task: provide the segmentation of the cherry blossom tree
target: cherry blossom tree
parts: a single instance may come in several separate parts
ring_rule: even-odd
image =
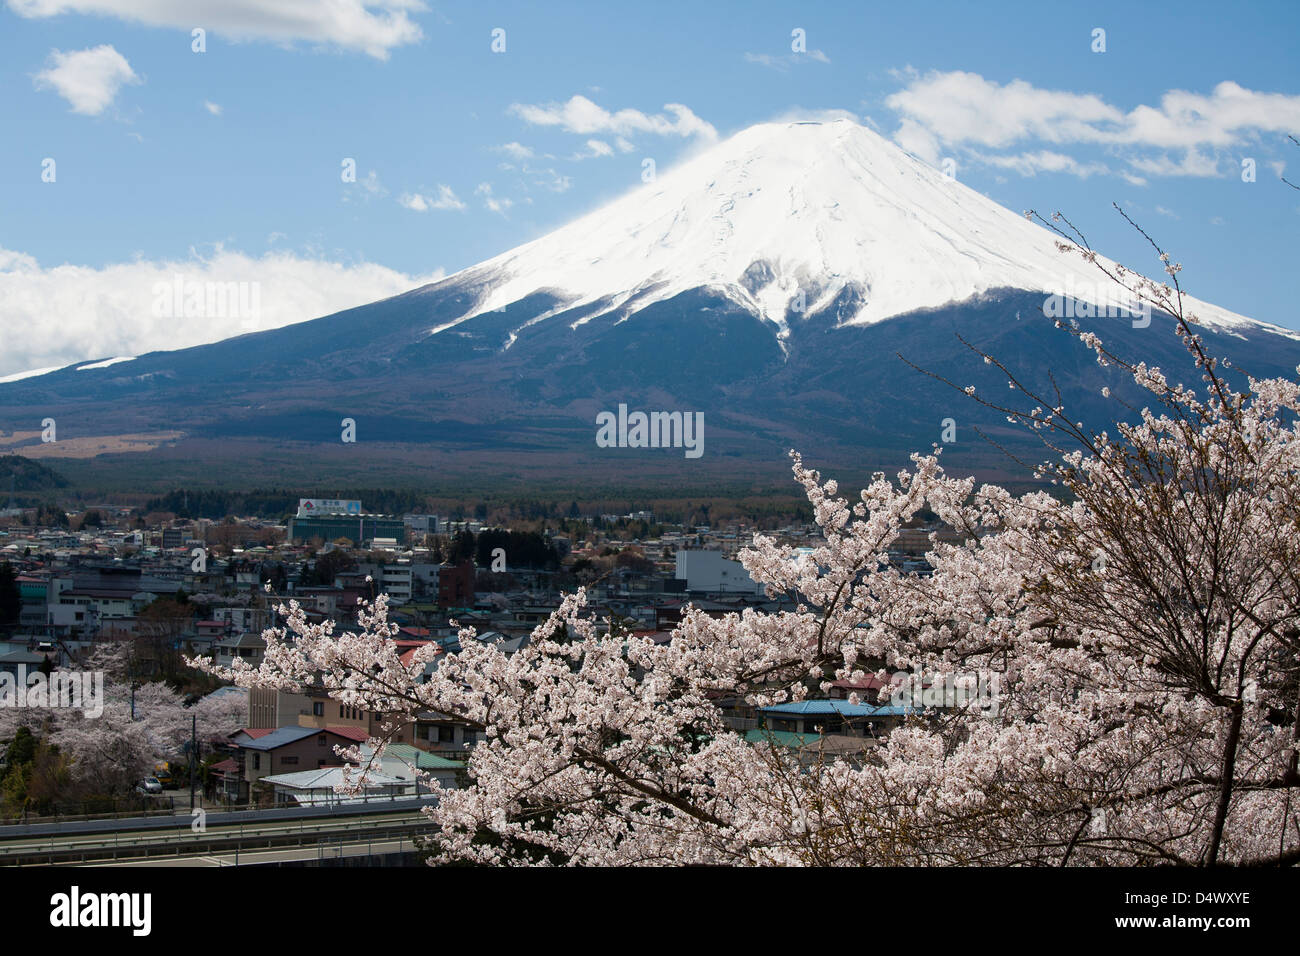
[[[130,650],[125,642],[106,642],[96,647],[83,665],[86,672],[103,674],[103,712],[87,713],[81,709],[52,707],[0,708],[0,739],[11,739],[21,725],[53,746],[67,759],[70,778],[78,791],[102,794],[126,792],[160,760],[178,757],[192,733],[192,718],[197,717],[199,735],[207,741],[237,731],[244,717],[244,703],[237,699],[204,700],[187,707],[182,696],[162,682],[140,683],[134,687],[134,700],[127,662]]]
[[[1196,389],[1169,383],[1160,370],[1122,360],[1090,331],[1063,329],[1146,392],[1150,402],[1110,436],[1072,420],[1060,401],[1036,395],[994,357],[1020,404],[998,403],[961,390],[1041,435],[1054,456],[1040,471],[1050,488],[1021,495],[945,474],[937,448],[891,478],[881,473],[851,499],[793,454],[793,472],[811,504],[823,542],[807,557],[763,534],[740,557],[751,576],[796,603],[781,613],[742,612],[715,618],[690,608],[666,645],[618,634],[594,618],[580,589],[512,656],[462,631],[459,652],[444,655],[432,644],[402,662],[383,595],[362,610],[357,634],[310,622],[296,601],[283,606],[260,666],[197,664],[243,686],[322,687],[339,702],[388,715],[386,726],[358,760],[360,782],[395,731],[425,712],[453,715],[483,732],[469,762],[470,787],[442,792],[430,814],[436,860],[549,864],[1294,864],[1300,861],[1297,755],[1300,710],[1300,384],[1245,377],[1208,356],[1183,305],[1177,267],[1159,249],[1170,283],[1155,283],[1095,255],[1080,234],[1061,231],[1063,252],[1082,255],[1168,317],[1203,376]],[[997,687],[996,707],[970,694],[918,708],[879,745],[842,753],[748,744],[727,720],[728,700],[758,706],[824,695],[835,681],[863,682],[909,669],[933,683],[961,676]],[[888,559],[903,530],[924,512],[936,514],[961,540],[930,543],[928,575],[906,573]]]

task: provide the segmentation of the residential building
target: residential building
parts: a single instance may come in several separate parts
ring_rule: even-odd
[[[221,666],[229,667],[237,657],[253,667],[260,666],[265,654],[266,642],[260,634],[247,632],[236,636],[228,637],[216,642],[212,645],[215,653],[215,663]]]
[[[676,554],[676,579],[685,580],[689,592],[718,594],[729,593],[763,596],[765,592],[764,586],[754,581],[739,562],[725,558],[721,551],[707,550],[679,550]]]
[[[243,757],[243,786],[240,799],[246,799],[262,778],[277,773],[294,773],[304,769],[313,769],[341,763],[334,747],[351,747],[366,740],[368,735],[355,727],[328,727],[322,728],[286,726],[274,729],[251,729],[238,732],[231,739]]]
[[[249,708],[247,718],[248,726],[258,728],[278,728],[288,726],[302,726],[299,718],[312,713],[313,701],[308,695],[270,688],[250,688],[248,699]]]
[[[428,792],[428,778],[435,780],[441,789],[455,789],[459,786],[466,764],[404,744],[390,744],[385,750],[380,762],[382,772],[396,779],[416,783],[416,793]],[[429,776],[417,778],[416,771]]]
[[[329,806],[368,802],[380,799],[392,800],[402,796],[413,796],[415,792],[414,778],[398,778],[382,772],[369,772],[360,793],[353,795],[340,792],[338,788],[345,783],[345,767],[335,766],[264,776],[260,784],[271,787],[274,804]]]

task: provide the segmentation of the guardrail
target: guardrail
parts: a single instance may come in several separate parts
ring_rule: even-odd
[[[363,802],[320,804],[283,804],[266,808],[244,809],[205,808],[208,826],[305,818],[379,815],[406,808],[413,809],[437,803],[437,794],[424,793],[417,797],[413,795],[385,796]],[[0,826],[0,843],[45,835],[105,833],[128,831],[188,829],[193,819],[193,812],[182,811],[175,814],[114,818],[96,818],[40,824]]]
[[[236,853],[236,864],[239,852],[325,843],[328,837],[357,834],[356,820],[345,819],[307,820],[249,825],[242,823],[211,828],[196,834],[188,826],[165,832],[113,833],[111,840],[106,837],[58,839],[52,835],[48,843],[29,841],[0,846],[0,865],[13,866],[49,865],[56,863],[100,863],[122,860],[134,860]],[[412,831],[427,830],[430,825],[419,811],[398,811],[401,820],[378,818],[364,832],[364,840],[359,836],[348,843],[372,843],[415,836]]]
[[[175,815],[177,811],[174,797],[164,794],[156,798],[159,803],[165,799],[168,806],[153,809],[142,803],[137,803],[121,808],[115,806],[110,810],[103,810],[91,813],[64,813],[57,811],[51,814],[31,814],[26,812],[20,817],[0,817],[0,827],[35,825],[90,820],[114,820],[154,816],[161,817]]]
[[[164,793],[155,798],[158,804],[167,800],[167,807],[159,805],[156,809],[140,803],[125,807],[91,813],[80,813],[24,814],[20,817],[0,817],[0,834],[7,828],[22,826],[39,826],[63,823],[91,821],[112,821],[147,818],[162,818],[191,813],[191,808],[187,805],[177,806],[177,798]],[[283,806],[283,804],[233,803],[215,801],[202,807],[210,814],[217,813],[266,810]],[[392,802],[408,798],[413,794],[374,793],[345,798],[348,803]],[[422,796],[428,794],[428,786],[422,786]]]

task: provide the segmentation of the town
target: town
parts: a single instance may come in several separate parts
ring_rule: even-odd
[[[283,524],[257,518],[181,519],[165,512],[141,515],[131,508],[102,506],[67,515],[49,507],[5,509],[0,521],[0,675],[84,670],[100,649],[113,646],[126,655],[132,688],[142,683],[167,682],[195,698],[224,698],[237,726],[199,746],[192,767],[173,753],[155,753],[156,769],[130,795],[143,804],[188,780],[209,805],[250,806],[338,804],[344,762],[336,752],[384,735],[385,716],[337,703],[322,687],[298,692],[225,686],[185,665],[186,658],[208,657],[221,666],[262,663],[265,630],[277,624],[276,607],[295,600],[313,623],[331,623],[338,633],[358,629],[358,611],[385,594],[398,652],[407,660],[430,642],[446,653],[457,652],[464,627],[511,654],[558,609],[563,594],[585,586],[600,632],[668,642],[687,604],[716,617],[752,608],[769,613],[794,610],[794,596],[765,594],[736,559],[756,530],[742,520],[721,527],[665,525],[649,511],[573,517],[536,531],[519,531],[431,514],[373,515],[357,500],[303,498]],[[786,747],[813,759],[824,752],[850,756],[867,751],[908,715],[910,706],[889,703],[887,683],[870,674],[857,684],[839,680],[825,697],[755,709],[739,697],[721,702],[728,724],[751,742]],[[445,788],[464,784],[476,730],[452,714],[427,713],[390,734],[380,773],[371,775],[362,796],[418,795],[429,777]],[[932,527],[906,528],[890,561],[909,572],[924,574]],[[809,556],[821,542],[812,524],[793,523],[765,533]],[[71,811],[56,796],[41,806],[5,804],[6,816]]]

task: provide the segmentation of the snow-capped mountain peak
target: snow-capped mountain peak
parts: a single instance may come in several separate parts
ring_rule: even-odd
[[[906,313],[963,301],[992,289],[1006,288],[1065,295],[1103,305],[1127,300],[1095,267],[1057,249],[1054,235],[914,157],[866,127],[844,119],[827,122],[785,122],[753,125],[614,201],[549,234],[447,279],[475,289],[479,298],[472,312],[431,332],[504,307],[537,291],[551,291],[569,308],[610,299],[609,310],[634,311],[692,288],[713,288],[787,331],[787,322],[817,312],[848,287],[856,294],[847,313],[841,305],[841,324],[868,324]],[[1194,299],[1189,307],[1204,323],[1227,331],[1258,325],[1250,319]]]

